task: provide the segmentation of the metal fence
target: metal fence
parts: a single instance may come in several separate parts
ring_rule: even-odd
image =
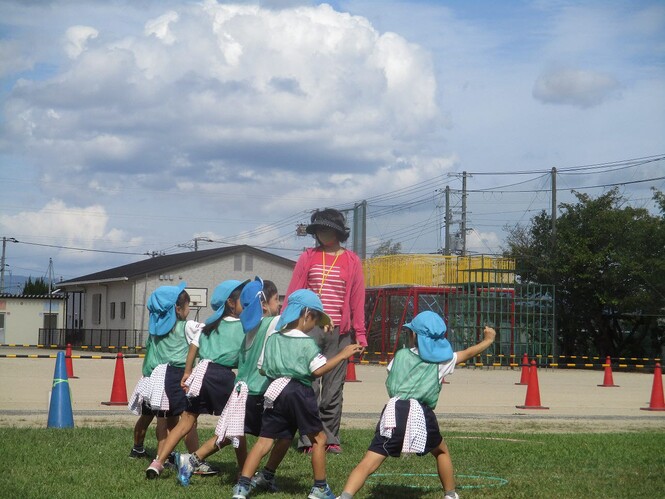
[[[144,330],[121,329],[39,329],[39,343],[43,345],[56,345],[61,348],[69,344],[75,347],[98,347],[102,349],[109,349],[126,347],[129,348],[140,348],[144,346],[147,339],[148,332]]]

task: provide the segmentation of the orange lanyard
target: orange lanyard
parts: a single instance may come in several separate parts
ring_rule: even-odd
[[[322,265],[323,267],[322,278],[318,293],[317,294],[321,296],[323,286],[326,279],[330,273],[341,253],[338,253],[330,266],[326,272],[325,255],[325,251],[322,251]]]

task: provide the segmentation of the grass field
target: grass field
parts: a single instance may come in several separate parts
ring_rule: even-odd
[[[615,497],[648,498],[665,497],[665,426],[662,432],[613,433],[601,434],[478,434],[451,433],[445,435],[452,454],[459,491],[463,498],[588,498]],[[22,429],[2,428],[0,432],[1,452],[0,497],[17,498],[65,497],[70,498],[146,497],[157,498],[193,496],[199,498],[230,497],[236,471],[233,452],[227,449],[212,456],[209,461],[221,467],[221,476],[195,477],[186,489],[177,483],[174,471],[166,471],[159,480],[147,481],[143,472],[149,461],[129,459],[131,428]],[[442,498],[432,456],[399,458],[388,459],[356,497],[361,498]],[[306,497],[311,483],[311,470],[309,458],[294,451],[289,453],[278,472],[279,493],[256,493],[253,497],[280,499]],[[328,480],[334,492],[341,493],[346,477],[362,456],[373,434],[371,430],[347,430],[342,433],[345,453],[328,457]],[[201,438],[209,436],[202,429]]]

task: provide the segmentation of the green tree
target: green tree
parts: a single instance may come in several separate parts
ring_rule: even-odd
[[[528,227],[517,226],[509,230],[505,255],[516,259],[521,281],[543,284],[554,284],[556,288],[557,335],[563,354],[592,354],[618,356],[658,356],[665,341],[665,198],[661,192],[655,190],[654,199],[661,209],[661,216],[654,216],[645,209],[628,206],[625,199],[614,189],[594,199],[585,194],[574,192],[578,202],[571,204],[561,204],[557,223],[556,241],[552,239],[551,217],[543,212],[533,218]]]
[[[373,251],[372,256],[373,257],[392,255],[401,253],[401,242],[397,242],[393,244],[392,239],[381,242],[377,248]]]
[[[49,292],[49,286],[43,277],[37,278],[34,282],[30,276],[24,284],[23,290],[22,294],[27,295],[47,295]]]

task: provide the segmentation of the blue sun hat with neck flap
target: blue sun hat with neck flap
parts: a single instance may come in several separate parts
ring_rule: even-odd
[[[260,323],[263,316],[263,309],[262,305],[263,297],[263,282],[261,278],[256,276],[254,280],[245,285],[240,295],[240,299],[243,309],[240,315],[240,320],[242,324],[244,332],[247,333],[257,327]]]
[[[449,342],[446,338],[447,327],[443,319],[437,314],[431,311],[425,311],[420,313],[410,322],[403,325],[404,328],[408,328],[418,336],[418,351],[421,358],[427,362],[438,363],[449,362],[453,357],[453,350]]]
[[[206,325],[210,324],[221,318],[225,310],[225,306],[228,299],[235,289],[249,282],[249,280],[242,281],[236,280],[227,280],[218,285],[215,289],[211,298],[211,306],[214,312],[213,314],[204,321]]]
[[[175,307],[178,297],[186,286],[186,282],[181,282],[176,286],[162,286],[157,288],[150,296],[147,305],[149,312],[149,333],[156,336],[162,336],[168,334],[173,328],[177,320]]]
[[[298,289],[288,296],[288,303],[286,309],[282,311],[280,318],[276,326],[276,331],[280,331],[290,323],[298,319],[303,309],[310,309],[321,313],[321,317],[317,326],[323,327],[332,323],[331,318],[324,312],[322,303],[320,299],[315,293],[310,290],[304,289]]]

